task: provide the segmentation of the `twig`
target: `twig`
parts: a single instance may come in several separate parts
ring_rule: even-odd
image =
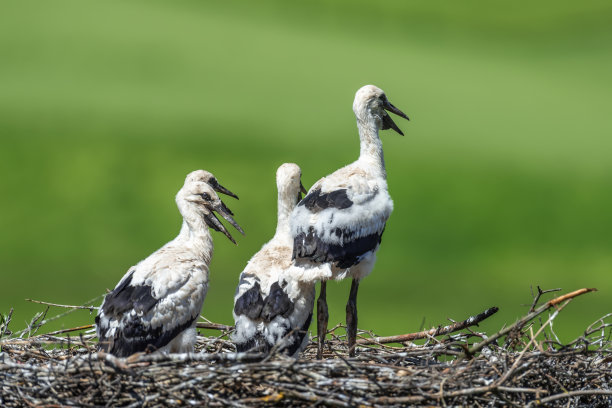
[[[556,305],[563,300],[570,299],[589,292],[597,291],[597,288],[583,288],[551,300],[546,303],[517,321],[514,324],[499,331],[485,340],[469,348],[455,362],[459,362],[473,355],[479,351],[485,346],[492,343],[509,332],[523,326],[528,322],[550,308]]]
[[[509,378],[513,375],[517,368],[519,363],[530,346],[540,334],[546,327],[547,325],[551,324],[554,319],[558,314],[573,298],[567,298],[567,301],[552,314],[546,322],[546,323],[541,326],[534,336],[532,336],[528,343],[524,348],[512,365],[505,373],[496,383],[497,386],[501,385]]]
[[[570,299],[583,294],[590,292],[597,291],[597,289],[595,288],[583,288],[578,290],[577,290],[548,301],[546,305],[549,307],[551,307],[567,299]]]
[[[382,337],[377,337],[369,339],[359,339],[356,343],[360,345],[366,345],[392,343],[398,343],[449,334],[477,324],[496,313],[499,309],[496,307],[492,307],[477,315],[460,322],[457,322],[447,326],[434,328],[430,330],[394,336]]]
[[[196,328],[203,329],[207,329],[223,331],[230,331],[234,329],[234,326],[230,326],[222,324],[214,323],[203,322],[199,322],[197,323],[196,324]]]
[[[577,391],[572,391],[564,393],[557,394],[530,402],[527,406],[529,407],[537,405],[542,405],[559,399],[575,397],[576,396],[606,395],[612,395],[612,390],[579,390]]]
[[[166,362],[181,363],[194,361],[203,362],[215,362],[219,363],[226,362],[258,362],[264,359],[268,355],[265,353],[250,353],[246,352],[232,353],[223,353],[213,354],[195,353],[165,354],[157,352],[158,353],[146,354],[140,353],[128,358],[130,364],[146,362],[157,362],[155,363]]]
[[[535,296],[531,306],[529,312],[533,312],[535,309],[540,298],[543,294],[560,291],[561,289],[562,288],[557,288],[553,289],[543,290],[538,286],[537,285],[538,292]]]
[[[93,310],[98,310],[99,308],[95,306],[91,305],[92,306],[88,306],[80,305],[82,306],[66,305],[58,304],[47,302],[26,298],[25,300],[34,303],[40,304],[57,307],[63,308],[74,309],[85,309],[91,311],[89,312],[93,312]]]
[[[72,328],[63,329],[43,334],[39,335],[40,336],[51,336],[59,334],[67,333],[82,330],[90,329],[94,327],[93,323],[88,325],[80,326]]]
[[[510,387],[503,386],[499,386],[498,385],[497,390],[505,392],[518,393],[540,393],[545,394],[549,391],[547,391],[543,389],[532,388]]]
[[[37,332],[40,328],[45,322],[45,318],[49,309],[48,305],[44,312],[40,312],[35,315],[30,322],[26,328],[20,333],[21,339],[27,330],[28,333],[28,337],[30,337]]]
[[[1,323],[0,328],[0,340],[7,332],[10,336],[10,332],[8,328],[8,327],[11,321],[13,312],[13,308],[10,308],[9,313],[5,316],[0,314],[1,321],[0,322]]]
[[[107,362],[110,365],[115,369],[121,372],[127,373],[134,374],[130,367],[125,363],[124,359],[118,358],[110,354],[108,354],[102,351],[98,351],[97,355],[97,359]],[[92,358],[94,354],[89,354],[89,359],[87,360],[91,363]]]
[[[40,327],[50,322],[54,321],[63,317],[73,312],[78,309],[71,308],[65,312],[59,314],[55,316],[48,319],[46,319],[41,322],[40,323],[39,327]],[[86,302],[82,305],[81,306],[89,305],[90,304],[98,301],[103,298],[105,294],[98,296]],[[23,334],[28,331],[29,327],[26,327],[26,328],[20,331],[15,333],[15,335],[19,335],[19,336],[23,337]],[[89,309],[89,307],[86,308]]]

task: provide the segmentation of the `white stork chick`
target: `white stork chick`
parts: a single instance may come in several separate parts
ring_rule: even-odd
[[[241,275],[235,296],[233,312],[236,330],[233,339],[238,351],[254,351],[267,352],[274,347],[288,355],[295,356],[305,347],[309,339],[307,331],[311,321],[315,295],[315,282],[300,282],[284,274],[292,265],[293,238],[290,232],[289,217],[301,197],[300,193],[305,191],[300,181],[301,171],[297,164],[285,163],[278,168],[276,176],[278,192],[278,218],[276,232],[272,239],[261,248],[250,260]]]
[[[295,261],[294,273],[301,274],[300,279],[311,281],[321,280],[320,296],[317,302],[318,334],[319,345],[317,357],[321,358],[323,343],[327,330],[326,280],[352,278],[352,284],[346,310],[347,337],[350,355],[354,355],[357,324],[356,300],[359,282],[370,273],[374,266],[376,255],[386,223],[393,209],[393,203],[388,192],[385,165],[379,131],[390,128],[403,135],[386,111],[387,110],[408,120],[406,115],[390,103],[382,90],[368,84],[357,91],[353,105],[360,137],[360,155],[358,160],[317,181],[291,214],[291,232],[294,239],[293,257]]]
[[[198,169],[187,176],[185,183],[176,196],[176,202],[183,217],[182,227],[178,236],[148,257],[129,269],[112,292],[107,294],[95,319],[97,333],[99,338],[99,349],[119,357],[123,357],[148,349],[166,352],[192,352],[196,339],[196,322],[201,310],[208,288],[209,265],[213,252],[213,242],[208,227],[225,234],[234,244],[234,239],[215,215],[214,210],[243,234],[242,228],[233,220],[231,212],[218,197],[214,190],[236,196],[215,182],[209,185],[212,174]]]

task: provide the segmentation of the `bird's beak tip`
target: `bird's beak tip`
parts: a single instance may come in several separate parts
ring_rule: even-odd
[[[238,196],[217,182],[215,186],[213,187],[217,192],[222,193],[231,197],[236,198],[234,199],[239,199]]]

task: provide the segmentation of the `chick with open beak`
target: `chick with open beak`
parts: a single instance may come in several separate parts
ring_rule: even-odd
[[[220,215],[242,234],[245,235],[242,229],[232,217],[233,213],[220,199],[214,190],[214,188],[205,182],[200,181],[196,178],[191,176],[196,172],[192,172],[187,178],[183,187],[177,195],[177,202],[186,221],[189,222],[188,215],[196,214],[203,219],[207,226],[217,231],[221,232],[231,241],[236,245],[236,242],[229,232],[216,216],[215,212]],[[188,211],[184,212],[180,201],[190,203]]]
[[[232,217],[232,213],[219,198],[215,190],[221,188],[217,182],[214,187],[201,179],[207,172],[200,171],[189,174],[176,196],[176,202],[183,219],[182,225],[178,236],[129,269],[113,290],[107,294],[95,319],[100,350],[121,357],[148,350],[158,350],[164,353],[180,353],[193,352],[196,339],[196,326],[209,285],[209,266],[213,253],[213,241],[209,228],[222,232],[235,244],[235,240],[216,216],[215,211],[242,233],[242,229]]]
[[[213,188],[217,193],[221,193],[232,197],[238,199],[238,196],[233,193],[229,190],[220,184],[216,178],[213,174],[205,170],[197,170],[188,174],[185,182],[203,182],[207,184]]]
[[[358,90],[355,97],[353,108],[358,123],[362,128],[374,131],[392,129],[403,136],[404,134],[395,123],[388,112],[390,112],[403,118],[409,120],[408,116],[390,102],[383,90],[373,85],[366,85]],[[376,129],[369,129],[373,124]]]
[[[390,103],[385,94],[383,93],[380,98],[382,103],[383,111],[383,116],[382,120],[383,124],[381,129],[384,130],[391,128],[392,129],[404,137],[404,133],[400,130],[391,117],[386,111],[391,112],[409,121],[409,117],[396,107]]]

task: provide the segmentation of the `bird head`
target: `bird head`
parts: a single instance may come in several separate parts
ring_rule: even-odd
[[[301,194],[307,192],[301,182],[301,169],[297,164],[291,163],[283,163],[277,170],[276,175],[277,187],[279,196],[283,201],[290,202],[293,208],[301,199]]]
[[[385,130],[391,128],[401,135],[405,135],[397,126],[388,113],[389,112],[393,113],[409,121],[408,116],[389,102],[384,92],[379,88],[373,85],[365,85],[356,92],[353,109],[358,121],[365,123],[369,123],[374,122],[378,130]]]
[[[189,177],[194,173],[191,173],[187,178],[183,187],[177,195],[176,200],[185,218],[186,216],[183,203],[194,213],[202,217],[206,224],[211,228],[222,233],[236,245],[236,242],[228,231],[215,215],[215,212],[219,214],[241,233],[244,234],[243,230],[232,217],[233,213],[221,200],[211,186],[205,182],[194,180]]]
[[[204,170],[197,170],[188,174],[185,182],[202,182],[206,183],[212,187],[216,192],[225,194],[237,199],[239,197],[233,193],[226,188],[221,185],[212,173]]]

